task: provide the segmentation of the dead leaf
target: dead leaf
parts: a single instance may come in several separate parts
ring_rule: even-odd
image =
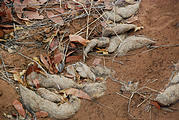
[[[40,56],[41,63],[42,62],[47,69],[51,68],[50,67],[50,66],[46,59],[44,58],[42,54]]]
[[[73,88],[70,88],[64,91],[68,94],[69,94],[73,95],[77,97],[89,100],[91,100],[91,97],[86,93],[81,90]]]
[[[52,40],[52,41],[49,46],[49,47],[51,50],[52,51],[53,51],[57,48],[59,44],[59,41],[55,36]]]
[[[83,45],[84,46],[86,46],[89,41],[90,40],[87,40],[78,35],[69,35],[70,41],[73,42],[77,42]]]
[[[40,111],[35,113],[37,118],[44,118],[48,117],[48,113],[44,111]]]
[[[68,56],[66,59],[66,63],[78,61],[83,58],[81,57],[83,56]]]
[[[129,24],[130,24],[136,21],[138,21],[138,16],[132,16],[134,17],[131,17],[125,21]]]
[[[64,25],[64,21],[62,17],[60,16],[58,15],[60,14],[55,15],[52,11],[47,11],[47,14],[48,18],[57,24],[62,25]]]
[[[44,19],[44,16],[43,15],[39,15],[38,11],[25,11],[23,12],[25,16],[29,19]]]
[[[35,79],[32,81],[37,89],[40,88],[40,84],[38,80],[39,79]]]
[[[37,67],[39,66],[35,63],[33,63],[29,65],[26,71],[26,73],[25,78],[27,76],[31,73],[35,71],[39,70],[41,69]]]
[[[74,43],[70,43],[70,45],[72,48],[76,48],[76,45]]]
[[[21,103],[17,100],[16,99],[13,103],[13,105],[17,111],[21,116],[25,118],[25,114],[26,114],[24,109]]]
[[[155,106],[156,108],[160,110],[160,104],[159,106],[158,102],[154,101],[151,101],[150,104]]]
[[[3,38],[4,34],[4,32],[1,28],[0,30],[0,38]]]
[[[54,64],[58,64],[62,61],[63,55],[63,53],[60,52],[56,54],[55,53],[53,62]]]

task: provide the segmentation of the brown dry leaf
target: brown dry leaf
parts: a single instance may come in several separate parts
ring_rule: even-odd
[[[125,21],[129,24],[130,24],[136,21],[138,21],[138,16],[132,16],[134,17],[131,17]]]
[[[2,16],[1,19],[2,24],[4,22],[13,21],[13,17],[11,12],[12,10],[12,8],[11,7],[7,7],[6,4],[7,3],[1,2],[0,11],[0,16]]]
[[[159,106],[158,102],[154,101],[151,101],[150,104],[153,105],[158,109],[160,109],[160,104]]]
[[[16,99],[13,103],[13,105],[17,111],[21,116],[25,118],[25,114],[26,114],[24,109],[21,103],[17,100]]]
[[[40,111],[35,113],[37,118],[44,118],[48,117],[48,113],[44,111]]]
[[[35,79],[32,81],[37,89],[41,87],[40,86],[38,79]]]
[[[24,11],[24,15],[29,19],[44,19],[44,16],[43,15],[39,15],[38,11]]]
[[[40,55],[40,59],[41,61],[48,70],[50,67],[49,63],[47,61],[43,56],[44,55]]]
[[[65,12],[64,8],[56,7],[58,8],[54,8],[52,9],[60,13],[64,13]]]
[[[26,71],[26,75],[24,76],[27,76],[33,72],[41,69],[37,67],[39,66],[35,63],[32,64],[31,63],[28,67]]]
[[[29,20],[25,18],[22,18],[23,10],[25,8],[29,9],[33,9],[36,10],[36,8],[40,8],[40,5],[44,4],[47,0],[25,0],[21,2],[21,0],[15,0],[14,3],[14,5],[15,11],[18,17],[23,20]],[[27,16],[31,17],[32,20],[32,17],[33,16],[33,17],[36,16],[38,17],[39,20],[42,16],[39,16],[36,12],[35,15],[29,15],[31,14],[29,12]],[[34,19],[36,18],[33,18],[33,20]]]
[[[71,94],[77,97],[89,100],[91,100],[91,97],[86,93],[81,90],[73,88],[70,88],[64,91],[68,94]]]
[[[57,48],[59,44],[59,40],[55,37],[56,38],[52,39],[52,41],[49,46],[49,47],[51,50],[52,51],[53,51]]]
[[[62,25],[64,25],[64,21],[62,17],[57,14],[56,16],[52,11],[47,11],[47,14],[48,18],[57,24]]]
[[[58,64],[62,61],[63,55],[63,53],[59,52],[58,53],[54,55],[54,58],[53,62],[54,64]]]
[[[83,56],[68,56],[66,59],[66,63],[78,61],[83,58],[81,57]]]
[[[4,34],[4,32],[1,28],[0,30],[0,38],[3,38]]]
[[[73,42],[77,42],[83,45],[84,46],[86,46],[89,41],[90,40],[85,39],[78,35],[69,35],[70,41]]]

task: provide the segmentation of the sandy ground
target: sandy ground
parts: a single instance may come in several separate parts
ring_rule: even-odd
[[[147,86],[156,90],[161,90],[165,85],[167,83],[172,71],[175,70],[171,66],[179,60],[179,47],[169,47],[167,48],[160,48],[150,51],[144,53],[140,53],[148,49],[144,48],[132,52],[133,55],[117,58],[115,59],[121,61],[125,64],[123,65],[116,63],[112,63],[110,57],[103,58],[103,62],[107,67],[111,68],[116,71],[115,77],[120,80],[129,81],[139,81],[141,87],[148,81],[158,80],[156,81],[147,85]],[[136,34],[143,34],[155,40],[158,43],[155,45],[179,44],[179,0],[143,0],[140,7],[139,13],[138,15],[139,19],[136,24],[145,28]],[[120,84],[109,79],[107,82],[108,89],[105,96],[102,97],[93,102],[82,100],[82,104],[81,108],[76,115],[68,120],[128,120],[132,118],[127,114],[127,109],[128,99],[122,97],[114,93],[121,91],[120,90]],[[139,96],[135,95],[134,100],[136,104],[131,104],[131,112],[135,117],[140,118],[144,120],[178,120],[179,111],[169,112],[165,112],[152,107],[151,112],[145,112],[146,104],[145,102],[141,107],[137,108],[136,105],[142,101]],[[12,103],[18,96],[15,89],[2,80],[0,80],[0,119],[4,120],[6,118],[2,117],[2,113],[7,113],[11,114],[14,110],[12,106]],[[17,57],[17,55],[10,55],[6,52],[0,51],[1,54],[4,59],[5,63],[11,66],[19,67],[23,68],[30,61],[28,61],[21,57]],[[42,52],[38,50],[33,52],[26,51],[27,55],[33,57],[34,55],[38,55]],[[87,62],[88,64],[92,63],[95,57],[91,55]],[[171,106],[178,109],[179,109],[179,102]]]

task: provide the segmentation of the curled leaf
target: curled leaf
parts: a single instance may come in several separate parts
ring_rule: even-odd
[[[91,100],[90,96],[86,93],[81,90],[73,88],[71,88],[64,91],[68,94],[70,94],[80,98]]]
[[[37,118],[44,118],[48,117],[48,113],[44,111],[40,111],[35,113]]]
[[[64,21],[62,17],[57,14],[56,16],[52,11],[47,11],[47,14],[48,18],[57,24],[62,25],[64,25]]]
[[[158,102],[154,101],[151,101],[150,104],[153,105],[158,109],[160,109],[160,104],[159,106]]]
[[[21,103],[17,100],[16,99],[13,103],[13,105],[20,115],[24,117],[25,119],[25,114],[26,114],[24,109]]]
[[[39,15],[38,11],[25,11],[23,12],[25,16],[29,19],[44,19],[44,16],[43,15]]]
[[[87,46],[85,45],[90,41],[88,40],[87,40],[78,35],[70,35],[69,37],[71,42],[77,42],[83,45],[83,46]]]

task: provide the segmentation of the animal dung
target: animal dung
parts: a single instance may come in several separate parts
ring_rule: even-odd
[[[132,35],[134,36],[127,37],[119,46],[117,50],[117,56],[123,56],[127,54],[128,51],[129,53],[129,51],[144,47],[145,46],[156,43],[152,40],[146,37],[142,36],[138,36]]]
[[[169,85],[162,93],[158,94],[155,100],[161,104],[167,106],[168,106],[174,103],[179,100],[179,71],[171,80],[169,83]]]
[[[111,53],[115,51],[119,45],[126,37],[126,35],[124,34],[120,34],[122,35],[114,36],[110,39],[109,46],[107,49],[108,52]]]
[[[112,11],[116,11],[117,14],[121,16],[123,17],[121,18],[128,18],[135,14],[138,10],[139,8],[140,2],[141,1],[137,2],[136,3],[132,5],[128,5],[124,7],[119,7],[116,6],[112,9],[116,9]]]
[[[112,71],[106,67],[104,66],[99,65],[95,66],[92,66],[91,68],[92,72],[97,76],[95,77],[101,77],[105,78],[111,75]]]
[[[107,37],[100,37],[102,38],[94,39],[93,39],[89,42],[84,51],[84,54],[87,58],[88,56],[87,55],[89,51],[90,53],[91,49],[92,51],[95,46],[99,47],[103,47],[108,45],[109,43],[109,38]]]
[[[176,74],[172,79],[171,78],[170,84],[175,84],[179,83],[179,72],[177,73]]]
[[[83,86],[82,90],[87,93],[90,97],[94,99],[94,98],[98,98],[104,95],[105,92],[107,88],[106,87],[105,82],[100,82],[102,83],[88,83],[84,84],[84,88]]]
[[[40,87],[49,88],[64,89],[73,87],[77,87],[80,86],[71,79],[67,78],[63,76],[47,74],[47,76],[45,76],[41,74],[35,73],[37,72],[33,72],[27,76],[27,80],[28,84],[33,86],[33,83],[31,81],[35,79],[38,79],[40,86]]]
[[[170,104],[174,103],[179,100],[179,84],[175,84],[173,85],[172,85],[165,89],[164,92],[161,93],[157,95],[156,99],[155,100],[161,104],[167,106],[172,105]]]
[[[36,94],[35,92],[21,85],[20,86],[20,94],[22,99],[25,106],[28,107],[34,111],[34,112],[43,111],[47,112],[50,116],[60,120],[69,118],[70,117],[76,113],[79,110],[80,106],[80,99],[77,99],[79,98],[73,96],[71,97],[70,98],[69,102],[64,103],[60,105],[59,105],[55,103],[45,99]]]
[[[81,62],[78,62],[75,64],[76,70],[79,74],[81,77],[85,78],[89,78],[94,81],[96,80],[96,78],[95,74],[91,71],[90,67],[89,67],[85,64]]]
[[[104,19],[105,17],[108,21],[108,19],[116,22],[120,22],[123,18],[119,15],[113,11],[105,11],[104,14]]]
[[[54,93],[44,88],[39,88],[38,90],[37,88],[37,93],[43,98],[48,100],[52,102],[58,102],[62,101],[61,97],[62,98],[61,96]]]
[[[103,32],[103,36],[108,37],[108,36],[117,35],[127,32],[131,30],[134,30],[138,27],[136,25],[132,24],[116,24],[118,25],[114,25],[109,27],[104,28]]]

